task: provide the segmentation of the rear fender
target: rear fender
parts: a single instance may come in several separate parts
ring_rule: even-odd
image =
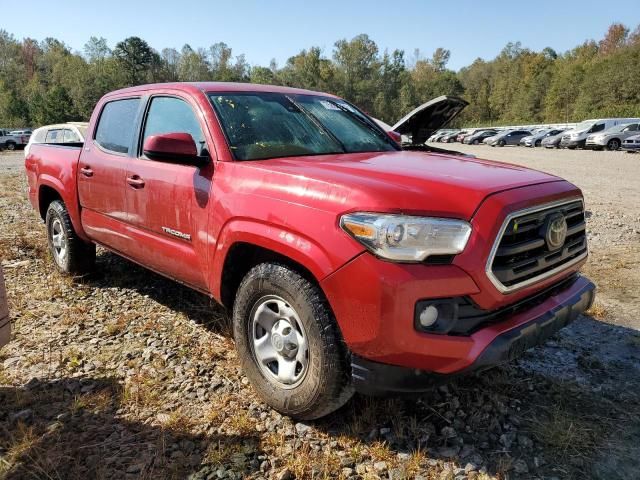
[[[38,183],[36,205],[40,205],[40,195],[42,191],[42,187],[49,187],[58,193],[65,205],[69,214],[72,224],[77,235],[82,239],[87,242],[91,241],[85,232],[82,226],[80,214],[80,210],[75,181],[69,181],[69,186],[65,186],[63,182],[58,178],[45,173],[41,173],[38,179]],[[46,211],[40,213],[42,217],[46,216]]]

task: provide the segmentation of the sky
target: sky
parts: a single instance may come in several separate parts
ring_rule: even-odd
[[[8,15],[0,20],[0,26],[19,39],[29,37],[41,40],[50,36],[62,41],[79,52],[91,36],[106,38],[110,47],[128,36],[140,36],[158,51],[166,47],[180,48],[185,44],[196,47],[207,47],[221,40],[231,47],[235,56],[244,53],[249,64],[267,66],[272,58],[280,66],[304,48],[318,45],[326,56],[331,56],[335,41],[366,33],[376,42],[380,50],[402,49],[410,63],[416,48],[427,58],[437,47],[451,50],[449,68],[456,70],[470,64],[477,58],[493,59],[509,41],[520,41],[524,47],[539,51],[548,46],[561,53],[587,40],[602,38],[611,23],[621,22],[634,30],[640,23],[639,0],[619,0],[606,6],[600,1],[549,0],[515,1],[423,1],[413,0],[380,2],[355,0],[290,1],[280,0],[267,1],[229,0],[223,2],[210,0],[112,0],[108,2],[71,0],[54,3],[49,0],[31,0],[23,5],[10,0],[0,0],[2,10],[25,10],[19,20]]]

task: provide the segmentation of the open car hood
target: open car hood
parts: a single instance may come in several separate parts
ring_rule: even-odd
[[[421,145],[425,143],[428,138],[438,130],[444,127],[465,108],[469,104],[464,100],[454,96],[440,96],[429,101],[421,105],[406,115],[391,128],[395,131],[410,138],[410,145]]]

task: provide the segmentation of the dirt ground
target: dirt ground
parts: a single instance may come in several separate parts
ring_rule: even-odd
[[[563,176],[583,188],[586,199],[591,258],[585,272],[598,286],[597,302],[590,312],[515,363],[457,380],[416,397],[393,399],[355,398],[341,410],[317,422],[295,423],[262,405],[238,368],[226,312],[202,296],[100,249],[95,277],[78,282],[56,274],[48,254],[42,223],[26,202],[21,153],[0,153],[0,256],[5,272],[14,332],[12,342],[0,351],[0,478],[177,478],[210,479],[376,478],[461,479],[572,478],[626,479],[639,477],[640,459],[640,157],[621,153],[455,146],[451,147],[484,158],[517,163]]]

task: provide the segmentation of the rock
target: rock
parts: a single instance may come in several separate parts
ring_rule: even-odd
[[[295,429],[298,435],[300,436],[304,436],[311,428],[312,427],[308,425],[300,422],[295,424]]]
[[[456,430],[450,426],[446,426],[442,428],[441,433],[442,436],[447,439],[450,438],[455,438],[456,436]]]
[[[387,463],[383,461],[378,461],[373,464],[374,470],[378,473],[382,473],[386,471],[387,469]]]
[[[354,473],[354,472],[353,468],[345,467],[343,468],[342,469],[342,475],[347,478],[352,476]]]
[[[513,469],[515,473],[521,474],[528,473],[529,469],[527,464],[524,460],[520,459],[517,459],[513,464]]]
[[[474,464],[470,462],[465,465],[464,472],[468,474],[469,472],[477,470],[477,466]]]
[[[295,479],[295,475],[293,473],[289,468],[286,468],[280,472],[276,477],[277,480],[293,480]]]
[[[126,473],[132,474],[140,472],[144,469],[144,464],[132,464],[134,465],[130,465],[126,470]]]
[[[33,418],[33,411],[30,409],[24,409],[12,415],[10,415],[10,422],[17,422],[30,423]]]
[[[446,446],[438,448],[437,453],[441,456],[447,458],[451,458],[457,456],[459,449],[459,447],[454,447],[456,446],[449,447]]]

